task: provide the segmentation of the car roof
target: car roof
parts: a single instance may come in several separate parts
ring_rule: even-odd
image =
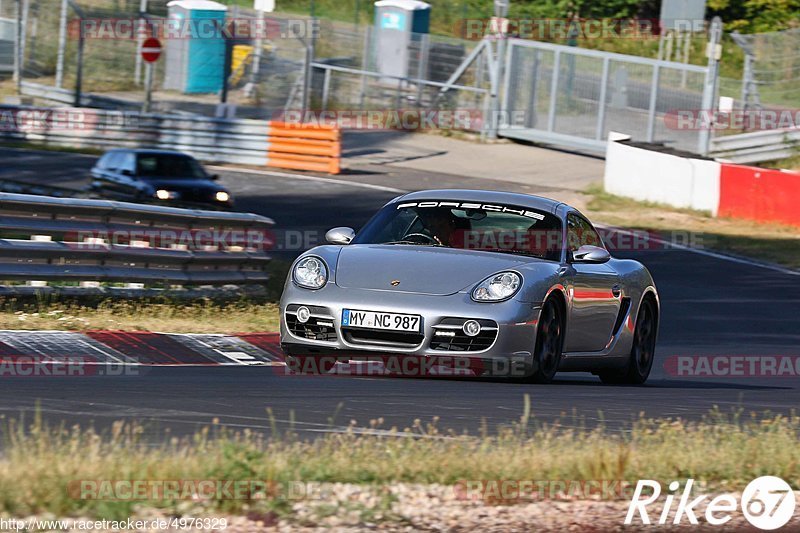
[[[106,153],[122,152],[139,154],[162,155],[176,155],[186,157],[192,157],[191,155],[179,151],[173,150],[156,149],[140,148],[116,148],[107,151]]]
[[[433,189],[409,193],[397,198],[393,201],[448,200],[470,202],[481,202],[519,206],[555,214],[559,206],[566,205],[562,202],[544,197],[520,193],[481,190],[459,189]]]

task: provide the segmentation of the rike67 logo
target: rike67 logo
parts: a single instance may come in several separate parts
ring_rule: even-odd
[[[693,479],[688,479],[681,494],[677,494],[680,484],[677,480],[670,483],[662,507],[657,503],[662,493],[662,487],[659,482],[651,480],[638,480],[624,523],[628,525],[638,522],[649,526],[652,522],[647,508],[655,503],[649,512],[654,512],[653,521],[660,525],[671,524],[676,525],[682,523],[684,519],[694,525],[699,524],[698,515],[702,516],[708,524],[715,526],[728,523],[739,509],[750,525],[762,530],[775,530],[787,524],[793,515],[796,503],[795,495],[790,485],[780,478],[772,476],[762,476],[750,482],[742,493],[740,502],[731,494],[719,495],[710,500],[708,495],[701,495],[692,499]],[[677,498],[677,506],[673,514],[673,504]],[[699,510],[704,506],[704,514]]]

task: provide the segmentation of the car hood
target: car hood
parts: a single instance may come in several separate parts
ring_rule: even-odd
[[[424,246],[402,245],[365,245],[344,246],[341,250],[337,263],[335,283],[340,287],[433,295],[449,295],[471,287],[496,272],[515,268],[536,260],[531,258],[493,253]],[[398,286],[392,286],[391,281],[399,281]]]
[[[156,189],[164,189],[178,192],[184,190],[197,189],[211,191],[220,191],[225,190],[220,186],[207,180],[156,178],[146,178],[144,181]]]

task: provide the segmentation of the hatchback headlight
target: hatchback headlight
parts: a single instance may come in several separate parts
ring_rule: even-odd
[[[215,193],[215,199],[220,202],[228,202],[230,199],[230,194],[224,191],[219,191]]]
[[[156,198],[163,200],[176,199],[179,195],[175,192],[162,189],[158,189],[155,194]]]
[[[472,292],[472,299],[478,302],[495,302],[504,300],[510,298],[518,291],[522,284],[522,280],[519,274],[512,272],[503,272],[493,275],[483,281],[474,288]]]
[[[310,289],[318,289],[326,285],[328,273],[324,262],[321,258],[314,256],[309,256],[303,258],[297,262],[293,270],[293,279],[297,285]]]

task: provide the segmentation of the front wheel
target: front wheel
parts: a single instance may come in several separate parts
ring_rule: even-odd
[[[563,334],[564,330],[562,314],[555,300],[551,299],[545,303],[540,315],[534,352],[535,371],[529,376],[529,380],[535,383],[550,383],[558,370],[561,358],[563,343]]]
[[[598,375],[603,383],[614,384],[625,384],[640,385],[646,381],[651,371],[654,359],[657,331],[657,316],[654,302],[649,297],[642,302],[637,318],[633,343],[627,367],[623,371],[603,372]]]

